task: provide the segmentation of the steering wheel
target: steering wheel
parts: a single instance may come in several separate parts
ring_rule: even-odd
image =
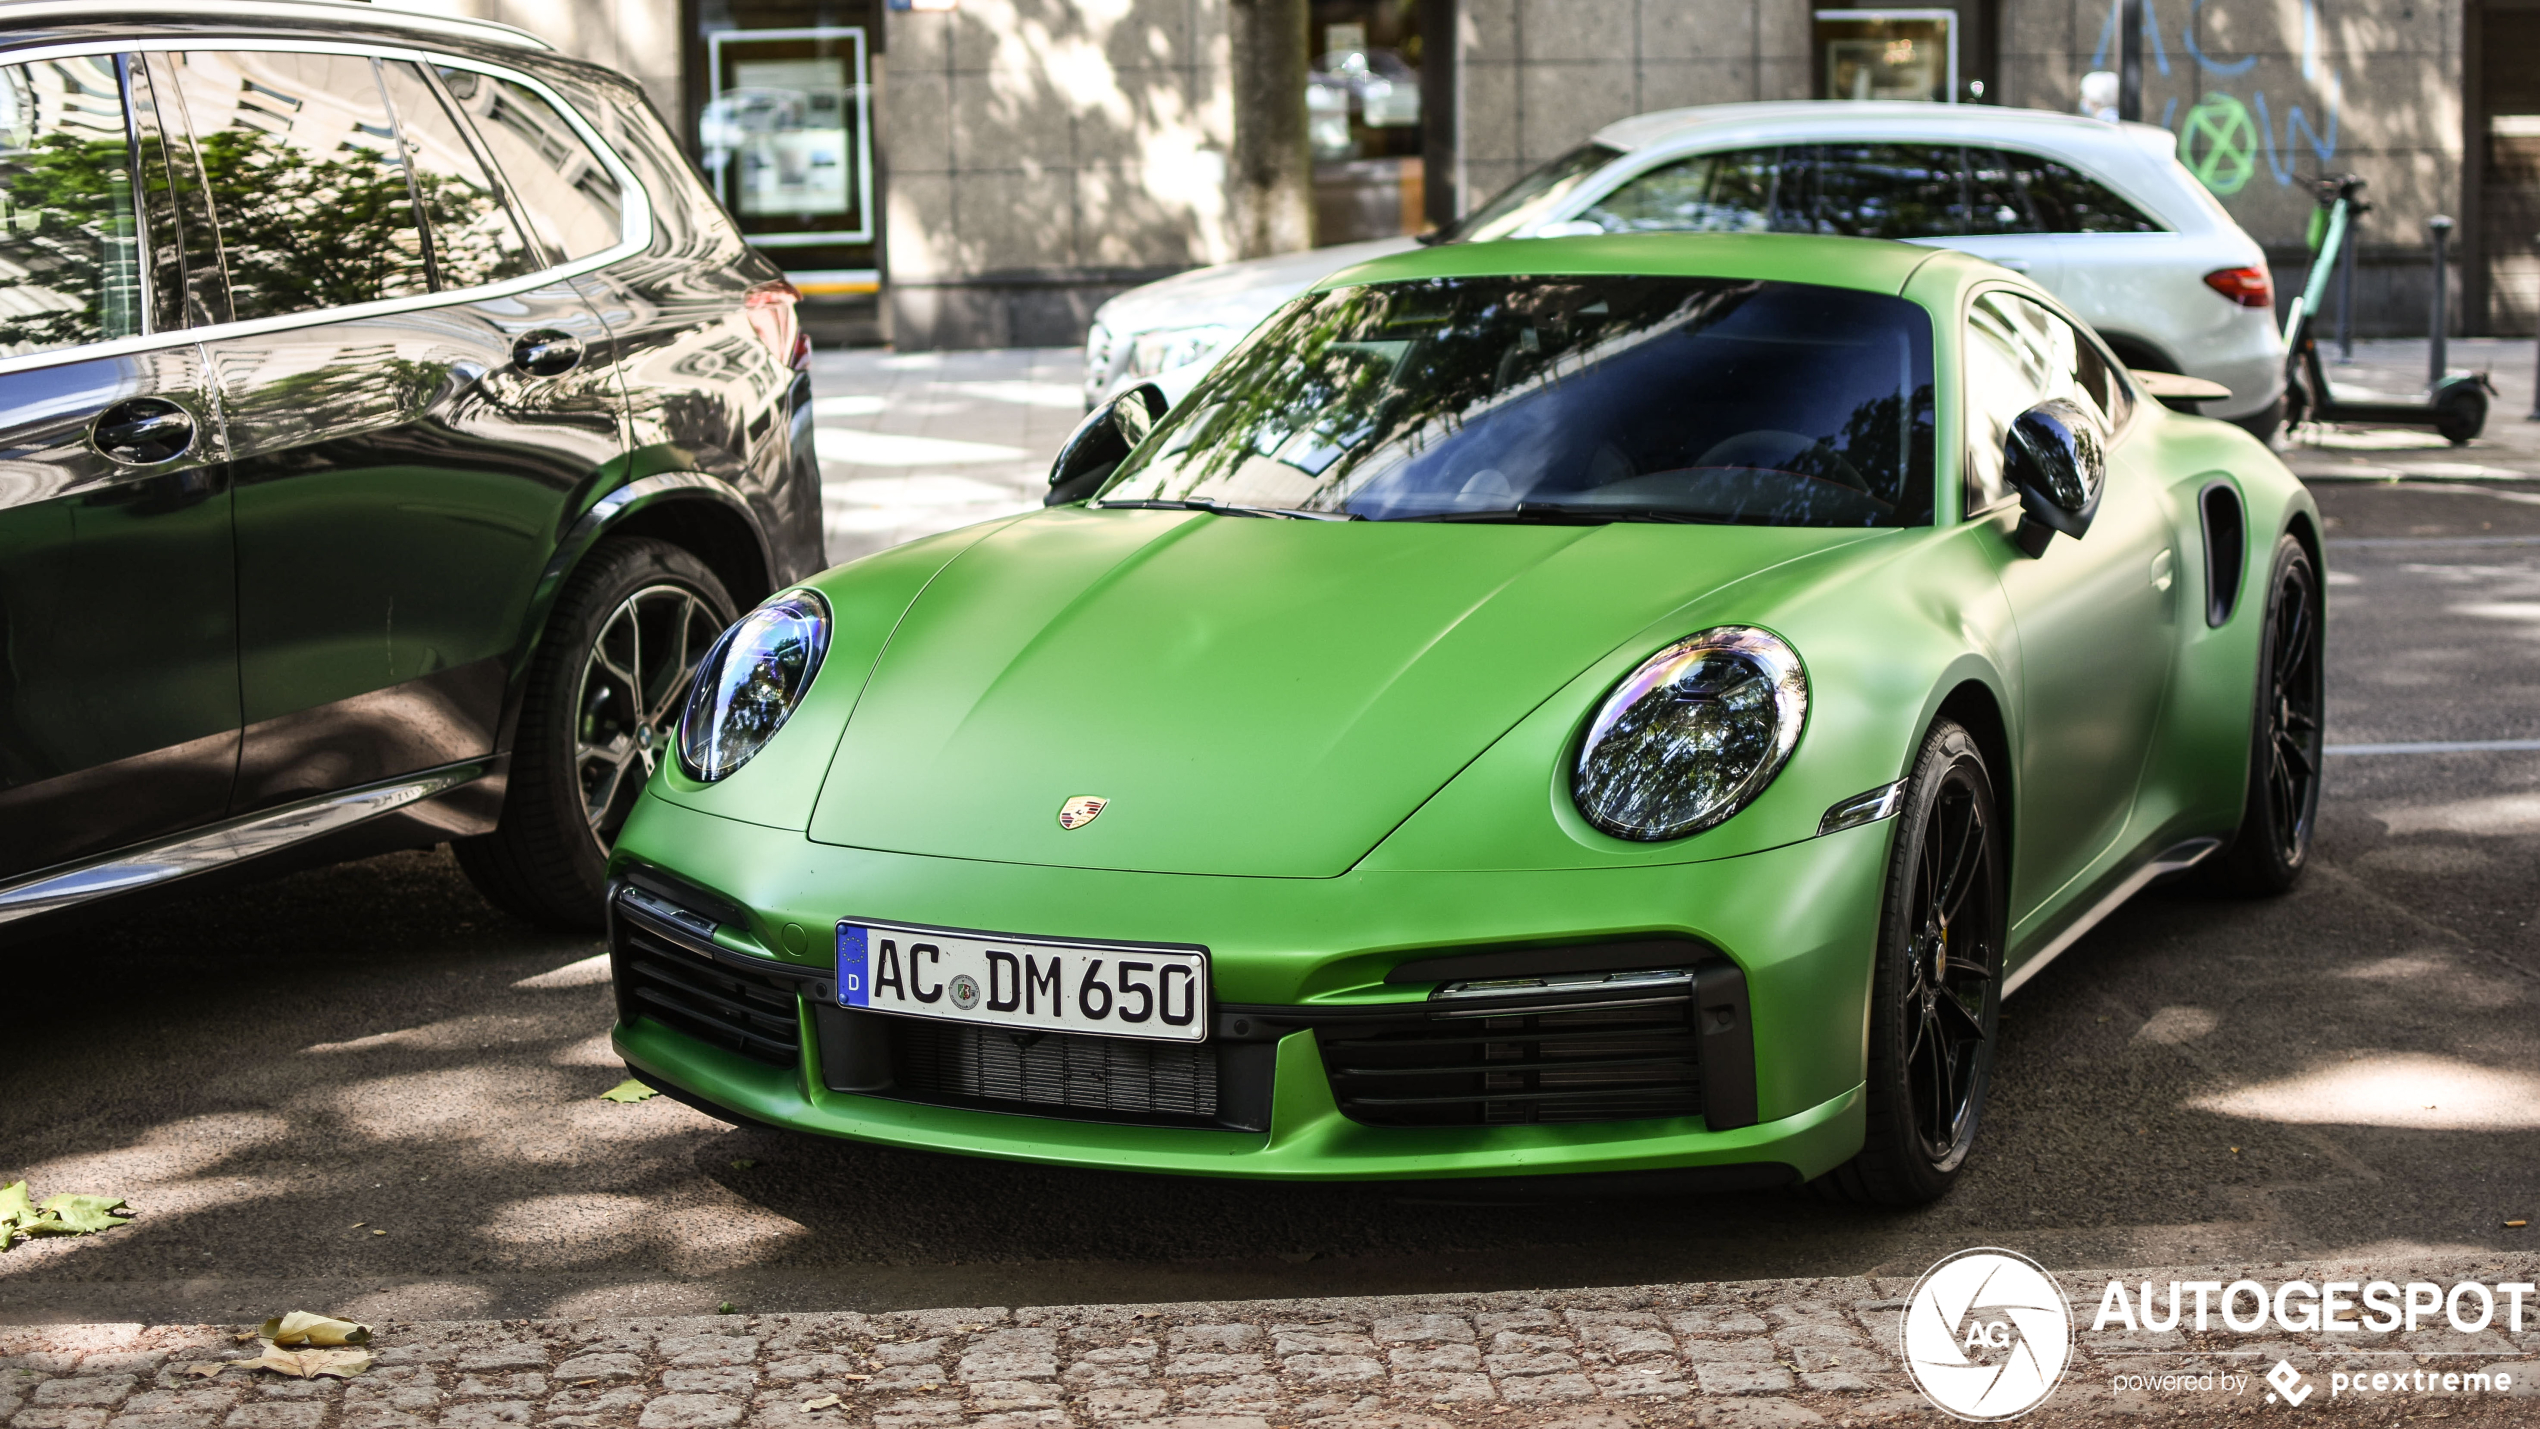
[[[1860,472],[1829,445],[1798,433],[1772,429],[1756,429],[1720,441],[1701,455],[1693,465],[1704,467],[1722,466],[1772,470],[1824,481],[1868,494],[1870,486]],[[1786,464],[1805,454],[1812,465],[1826,468],[1820,471],[1796,471]]]

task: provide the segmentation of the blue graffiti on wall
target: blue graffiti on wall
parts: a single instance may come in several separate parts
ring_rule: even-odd
[[[2342,90],[2341,75],[2332,67],[2321,80],[2318,0],[2302,0],[2300,68],[2302,79],[2323,89],[2324,130],[2298,101],[2285,106],[2280,138],[2265,91],[2252,91],[2255,114],[2238,96],[2221,89],[2208,90],[2180,120],[2175,97],[2165,105],[2160,123],[2179,135],[2181,159],[2217,196],[2237,194],[2257,173],[2257,155],[2263,152],[2268,170],[2279,186],[2291,186],[2301,165],[2296,141],[2309,149],[2324,170],[2337,152]],[[2208,54],[2197,40],[2198,19],[2208,0],[2189,0],[2178,37],[2200,76],[2228,78],[2245,74],[2258,63],[2256,54],[2226,60]],[[2143,0],[2143,35],[2148,59],[2159,75],[2169,77],[2173,69],[2153,0]],[[2123,0],[2113,0],[2089,67],[2105,69],[2117,40]]]

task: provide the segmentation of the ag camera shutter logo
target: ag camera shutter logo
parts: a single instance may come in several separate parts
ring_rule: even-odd
[[[1936,1408],[1965,1421],[1992,1422],[2016,1418],[2041,1404],[2053,1391],[2069,1359],[2073,1335],[2071,1312],[2059,1285],[2039,1264],[2017,1253],[1990,1247],[1959,1252],[1935,1264],[1915,1285],[1902,1326],[1902,1356],[1917,1387]]]

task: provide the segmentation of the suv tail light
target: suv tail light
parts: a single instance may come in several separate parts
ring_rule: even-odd
[[[811,341],[800,323],[796,307],[803,295],[790,281],[780,278],[753,285],[745,297],[745,314],[755,334],[781,364],[797,371],[807,370],[811,354]]]
[[[2243,307],[2270,310],[2273,305],[2273,287],[2270,273],[2266,268],[2253,266],[2217,270],[2204,275],[2203,281],[2207,286]]]

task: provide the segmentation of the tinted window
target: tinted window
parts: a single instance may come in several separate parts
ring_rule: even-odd
[[[1834,144],[1817,146],[1813,166],[1816,231],[1833,235],[1901,240],[2017,230],[2017,212],[1972,213],[1962,151],[1954,146],[1898,144]]]
[[[460,106],[474,116],[476,127],[538,236],[558,260],[570,261],[614,246],[622,240],[623,195],[617,181],[558,110],[538,93],[516,82],[463,69],[443,67],[440,76]]]
[[[242,320],[306,312],[430,291],[423,239],[401,150],[373,60],[349,55],[249,52],[190,52],[169,57],[214,202],[235,318]]]
[[[1473,241],[1502,237],[1545,216],[1588,177],[1621,155],[1621,151],[1592,142],[1561,156],[1532,171],[1442,232],[1444,240]]]
[[[472,287],[528,274],[539,267],[515,218],[421,67],[408,62],[384,60],[379,68],[393,104],[417,192],[425,211],[438,287],[445,289]]]
[[[15,356],[132,335],[142,331],[139,231],[135,211],[130,145],[114,56],[89,56],[0,67],[0,356]]]
[[[2064,320],[2040,304],[2014,293],[1998,291],[1982,295],[1971,308],[1965,347],[1970,444],[1967,466],[1966,507],[1969,514],[1989,508],[2013,494],[2003,475],[2003,454],[2011,423],[2027,408],[2055,397],[2076,400],[2114,423],[2121,421],[2130,398],[2095,347]]]
[[[2149,233],[2169,231],[2163,226],[2096,180],[2064,164],[2033,155],[2006,151],[1997,156],[2026,194],[2042,231],[2070,233]]]
[[[1639,175],[1599,200],[1580,216],[1612,232],[1682,231],[1751,232],[1808,228],[1804,197],[1794,189],[1786,199],[1782,189],[1782,150],[1773,148],[1694,156]]]
[[[1297,299],[1230,355],[1126,462],[1102,503],[1199,502],[1389,519],[1553,521],[1670,520],[1804,526],[1894,526],[1929,520],[1932,429],[1929,323],[1921,308],[1897,297],[1800,284],[1707,279],[1594,276],[1438,279],[1337,289]]]

